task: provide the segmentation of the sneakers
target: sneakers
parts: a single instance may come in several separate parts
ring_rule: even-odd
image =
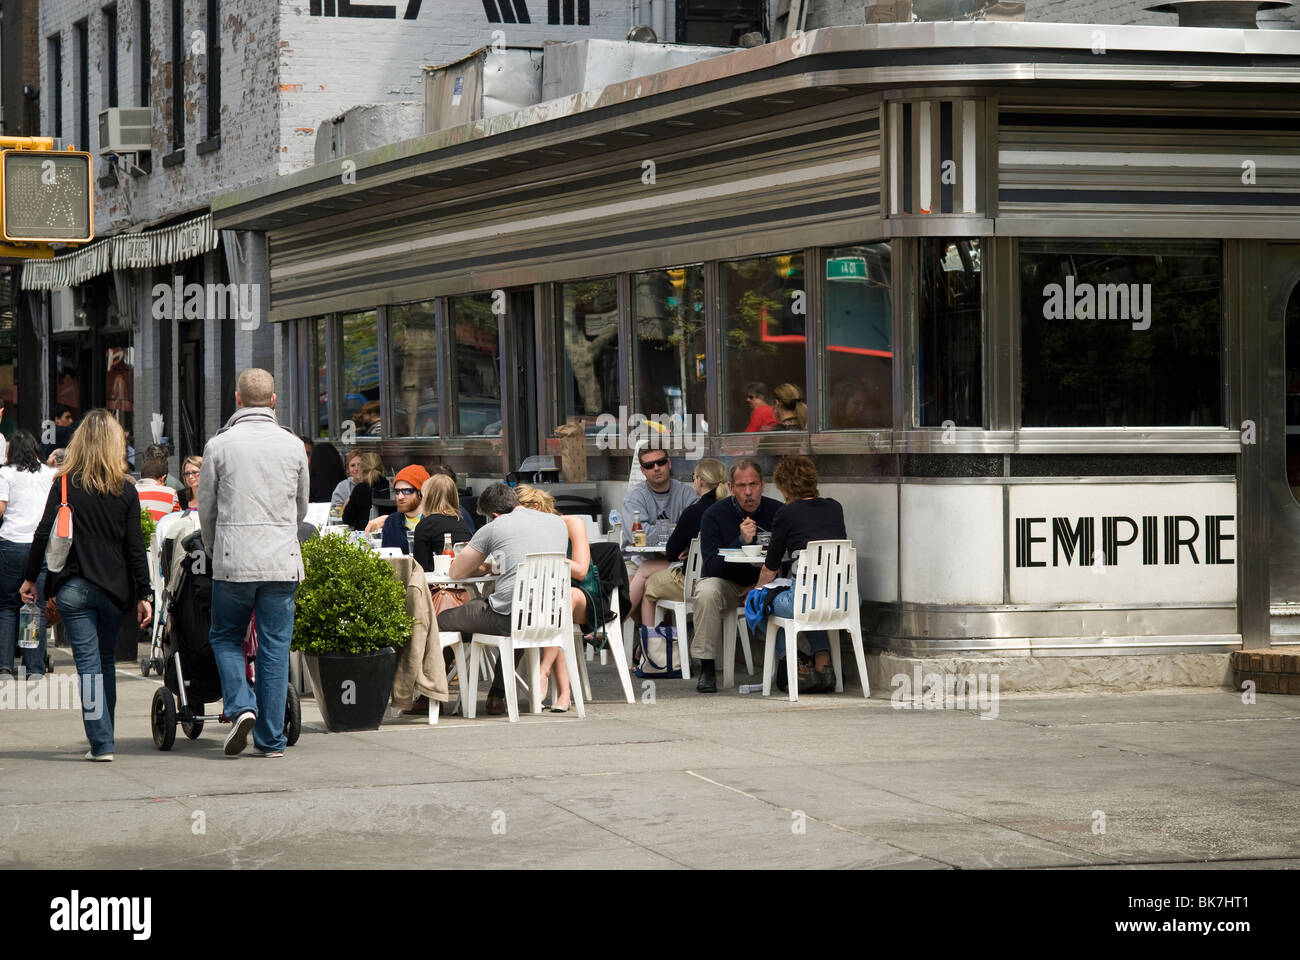
[[[267,750],[257,749],[253,755],[264,758],[280,758],[284,757],[284,752],[277,750]]]
[[[256,721],[256,715],[251,711],[245,711],[238,716],[224,742],[224,752],[226,756],[236,756],[246,748],[248,740]]]
[[[96,755],[91,751],[88,751],[85,755],[84,759],[96,762],[112,762],[115,758],[114,753],[107,753]]]

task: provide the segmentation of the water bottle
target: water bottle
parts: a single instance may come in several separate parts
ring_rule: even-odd
[[[18,647],[22,649],[38,649],[40,645],[41,611],[38,605],[33,601],[27,601],[20,610]]]
[[[406,536],[408,548],[407,553],[410,557],[414,555],[414,530],[409,528],[406,531]]]

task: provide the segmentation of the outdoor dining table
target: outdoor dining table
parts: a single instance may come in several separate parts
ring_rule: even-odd
[[[485,597],[490,592],[489,587],[497,582],[500,576],[491,574],[480,576],[457,579],[431,572],[425,574],[426,583],[431,587],[463,588],[472,590],[480,597]]]

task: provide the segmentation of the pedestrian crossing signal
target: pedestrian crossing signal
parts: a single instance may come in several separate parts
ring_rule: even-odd
[[[94,202],[91,155],[84,151],[0,150],[0,197],[3,203],[0,218],[0,237],[8,243],[86,243],[94,238],[93,213]]]

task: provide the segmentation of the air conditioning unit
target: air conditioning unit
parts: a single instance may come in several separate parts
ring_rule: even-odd
[[[108,109],[99,113],[99,154],[133,154],[151,151],[151,108],[118,108]]]
[[[79,311],[78,297],[75,288],[60,288],[52,291],[51,299],[52,330],[53,334],[84,332],[90,330],[85,311]]]

